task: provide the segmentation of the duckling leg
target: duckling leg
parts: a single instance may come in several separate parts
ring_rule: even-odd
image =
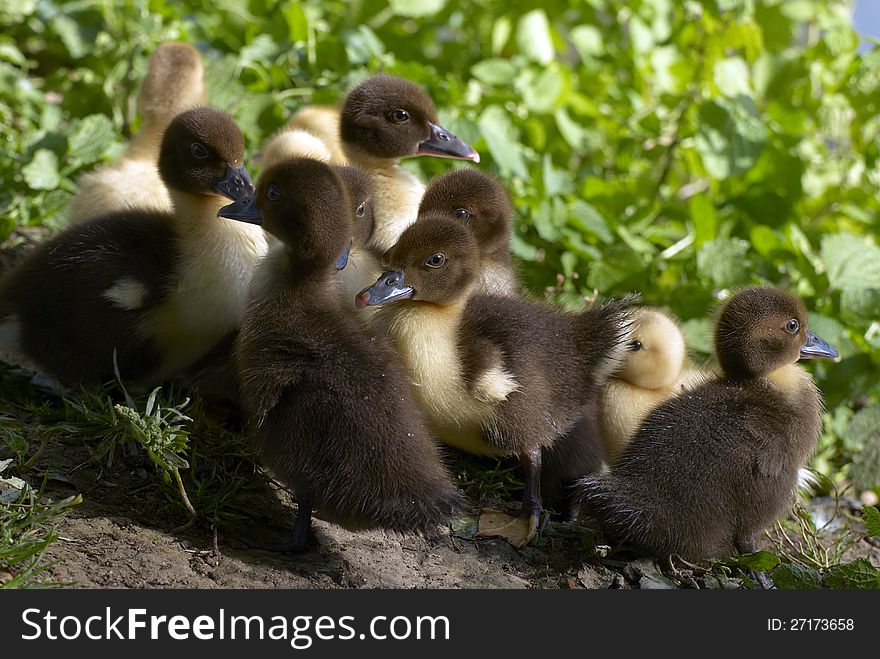
[[[741,554],[750,554],[757,551],[757,544],[754,538],[740,538],[735,541],[737,551]],[[754,570],[749,570],[750,577],[760,585],[762,589],[776,589],[775,585],[768,575],[764,572],[758,572]]]
[[[243,536],[242,540],[250,547],[262,550],[283,553],[301,553],[306,550],[311,533],[311,522],[313,499],[311,493],[297,493],[296,497],[298,506],[297,518],[292,534],[288,540],[280,542],[274,542],[262,543]]]
[[[479,521],[476,537],[503,537],[511,544],[519,549],[528,545],[536,535],[542,509],[540,489],[541,452],[539,448],[519,456],[526,476],[526,481],[521,513],[517,518],[513,518],[503,513],[491,510],[485,510]]]

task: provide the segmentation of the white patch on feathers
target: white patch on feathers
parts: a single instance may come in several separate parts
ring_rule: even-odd
[[[383,306],[374,317],[374,324],[390,338],[398,350],[412,382],[414,397],[425,415],[434,434],[445,443],[476,454],[501,455],[505,453],[483,440],[483,427],[493,423],[494,405],[470,395],[462,375],[461,362],[457,339],[458,327],[465,303],[445,307],[415,302],[408,302]]]
[[[142,283],[130,278],[122,278],[102,294],[103,297],[120,308],[126,310],[136,310],[141,308],[144,304],[148,292]]]

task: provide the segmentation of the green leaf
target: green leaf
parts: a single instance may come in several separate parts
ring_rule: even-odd
[[[717,237],[717,215],[715,207],[709,196],[704,193],[700,193],[691,198],[689,204],[691,217],[695,228],[695,244],[697,248]]]
[[[697,254],[697,269],[701,275],[711,280],[716,287],[725,288],[742,283],[748,279],[751,267],[747,256],[750,246],[747,241],[734,238],[717,238],[704,244]]]
[[[780,564],[780,560],[778,556],[766,550],[761,550],[756,552],[735,557],[735,563],[743,567],[760,572],[768,572]]]
[[[59,163],[57,155],[52,151],[45,149],[40,149],[36,151],[31,162],[22,169],[22,174],[27,185],[34,190],[53,190],[59,186],[61,179],[58,167]]]
[[[862,516],[866,526],[867,534],[872,537],[880,537],[880,511],[876,507],[868,506],[864,506],[862,509]]]
[[[687,344],[690,349],[709,354],[714,353],[714,328],[711,320],[699,318],[687,320],[682,325],[682,330],[686,338]]]
[[[70,55],[74,59],[78,59],[83,57],[89,52],[90,48],[84,39],[81,33],[79,24],[73,19],[65,15],[56,15],[50,22],[51,27],[61,39]]]
[[[778,588],[783,590],[802,589],[819,589],[822,585],[822,578],[818,571],[793,563],[781,565],[774,570],[772,576],[774,583]]]
[[[744,96],[739,96],[734,99],[717,99],[701,105],[698,131],[694,139],[694,144],[709,174],[718,179],[725,179],[732,175],[744,173],[754,165],[760,155],[767,138],[767,130],[752,99]]]
[[[861,558],[845,564],[833,566],[825,576],[824,583],[827,587],[836,588],[880,589],[880,570],[872,565],[867,559]]]
[[[555,54],[549,22],[546,13],[541,9],[535,9],[523,15],[520,19],[517,26],[517,41],[520,51],[528,58],[542,65],[548,64],[554,59]]]
[[[471,74],[479,80],[487,84],[500,86],[512,83],[519,71],[519,70],[510,60],[499,58],[491,58],[482,61],[471,67]]]
[[[732,57],[717,61],[714,66],[714,82],[724,96],[735,97],[741,95],[751,96],[752,92],[749,80],[749,71],[747,63],[741,57]]]
[[[493,159],[503,175],[514,175],[524,177],[528,177],[528,170],[520,150],[519,140],[508,113],[498,106],[489,106],[483,112],[478,121],[480,131],[486,142]]]
[[[571,41],[577,50],[582,59],[587,60],[595,57],[599,57],[606,53],[601,31],[596,27],[592,25],[580,25],[573,28],[569,34]]]
[[[821,258],[827,270],[828,279],[832,287],[839,289],[851,289],[880,288],[880,249],[866,238],[849,233],[839,233],[822,238],[821,243]]]
[[[574,227],[580,230],[582,233],[595,236],[605,243],[610,243],[614,240],[614,236],[610,229],[606,220],[598,210],[592,205],[581,200],[576,200],[571,204],[569,224]]]
[[[434,15],[443,9],[446,4],[446,0],[389,0],[389,4],[391,9],[395,15],[404,17],[419,18]]]
[[[68,150],[73,161],[81,165],[90,164],[99,160],[104,156],[115,141],[115,131],[112,121],[104,115],[95,114],[87,117],[80,121],[70,137]]]

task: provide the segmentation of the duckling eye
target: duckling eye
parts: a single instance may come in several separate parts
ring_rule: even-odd
[[[266,194],[267,198],[271,201],[277,201],[282,196],[281,191],[278,185],[274,184],[267,185]]]
[[[471,216],[468,210],[464,208],[459,208],[454,211],[454,215],[456,219],[463,220],[468,220]]]
[[[795,319],[790,319],[787,323],[785,328],[788,333],[792,334],[796,334],[799,330],[799,322]]]
[[[209,151],[203,144],[196,142],[191,145],[191,152],[194,157],[201,159],[207,158],[209,155]]]
[[[356,212],[356,216],[358,217],[362,217],[365,215],[366,209],[366,202],[363,202],[357,207]]]
[[[390,120],[394,123],[399,123],[397,124],[405,123],[409,121],[410,117],[409,113],[405,110],[401,109],[396,109],[388,115]]]
[[[443,253],[437,253],[428,258],[426,262],[426,266],[433,268],[439,268],[445,264],[446,258]]]
[[[632,341],[628,346],[628,350],[631,351],[635,352],[641,350],[642,346],[642,342],[635,340],[637,341]]]

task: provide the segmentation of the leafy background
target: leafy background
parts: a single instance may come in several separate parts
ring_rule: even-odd
[[[793,290],[806,299],[813,329],[840,348],[841,363],[812,365],[828,403],[824,434],[815,461],[820,471],[854,482],[859,493],[880,484],[880,253],[878,230],[880,50],[859,54],[849,3],[839,0],[549,0],[540,4],[515,0],[203,1],[192,2],[1,0],[0,7],[0,241],[27,225],[61,226],[78,175],[119,155],[126,136],[138,128],[134,99],[149,53],[163,40],[184,40],[197,45],[206,58],[211,103],[232,113],[243,127],[251,153],[302,104],[335,102],[361,77],[380,70],[408,77],[429,89],[447,126],[481,151],[482,165],[504,179],[516,204],[513,247],[530,290],[571,304],[595,292],[611,296],[638,289],[648,303],[667,306],[682,319],[691,345],[701,358],[711,350],[710,309],[735,286],[766,281]],[[406,163],[428,177],[444,170],[449,163],[425,158]]]

